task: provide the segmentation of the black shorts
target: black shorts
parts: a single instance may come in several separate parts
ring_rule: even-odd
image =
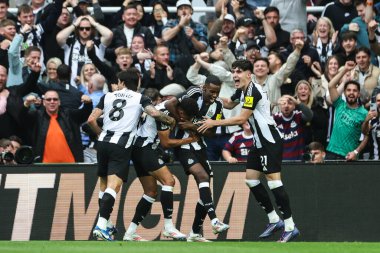
[[[133,163],[137,176],[138,177],[150,176],[149,172],[155,171],[161,168],[165,165],[164,161],[158,156],[157,150],[152,149],[152,145],[148,145],[144,147],[138,147],[134,146],[132,150],[132,159]]]
[[[213,172],[208,160],[207,155],[206,149],[196,150],[190,150],[178,148],[176,148],[174,152],[176,157],[180,162],[183,167],[186,174],[188,175],[190,174],[189,169],[195,164],[199,162],[211,178],[213,176]]]
[[[120,178],[125,182],[127,181],[130,163],[132,147],[126,148],[116,144],[99,141],[97,148],[98,172],[98,177],[105,177],[109,175],[116,175]]]
[[[260,171],[266,174],[281,172],[282,157],[283,147],[283,143],[282,139],[278,133],[277,135],[277,129],[276,132],[272,133],[275,139],[275,143],[271,143],[265,139],[261,140],[262,147],[260,148],[253,146],[248,155],[246,169],[251,169],[255,170]]]

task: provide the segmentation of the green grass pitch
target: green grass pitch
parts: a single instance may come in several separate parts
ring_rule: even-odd
[[[283,244],[272,242],[227,242],[197,243],[175,242],[170,241],[166,242],[127,242],[79,241],[34,241],[24,242],[0,241],[0,253],[43,253],[47,252],[56,253],[113,253],[202,253],[239,253],[243,252],[256,253],[336,253],[352,253],[361,252],[369,253],[380,252],[380,243],[367,243],[355,242],[351,243],[345,242],[338,243],[326,242],[294,242]]]

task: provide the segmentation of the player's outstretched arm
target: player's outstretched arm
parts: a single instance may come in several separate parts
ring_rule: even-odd
[[[173,129],[176,123],[175,119],[158,110],[152,105],[149,105],[145,107],[144,110],[147,114],[151,116],[157,120],[171,127],[169,128],[172,129]]]

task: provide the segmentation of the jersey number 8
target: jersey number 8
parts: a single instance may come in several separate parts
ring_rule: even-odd
[[[113,107],[109,114],[109,116],[110,120],[114,121],[118,121],[119,120],[124,116],[124,112],[123,109],[126,105],[127,104],[126,100],[122,99],[116,99],[113,103]]]

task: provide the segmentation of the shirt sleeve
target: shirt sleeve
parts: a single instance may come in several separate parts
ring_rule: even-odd
[[[252,85],[248,88],[247,92],[244,97],[244,103],[242,108],[248,109],[250,110],[254,110],[257,104],[262,98],[262,96],[259,90],[253,85]]]
[[[100,100],[98,104],[97,104],[96,108],[103,110],[104,108],[104,102],[106,94],[104,95],[100,98]]]

